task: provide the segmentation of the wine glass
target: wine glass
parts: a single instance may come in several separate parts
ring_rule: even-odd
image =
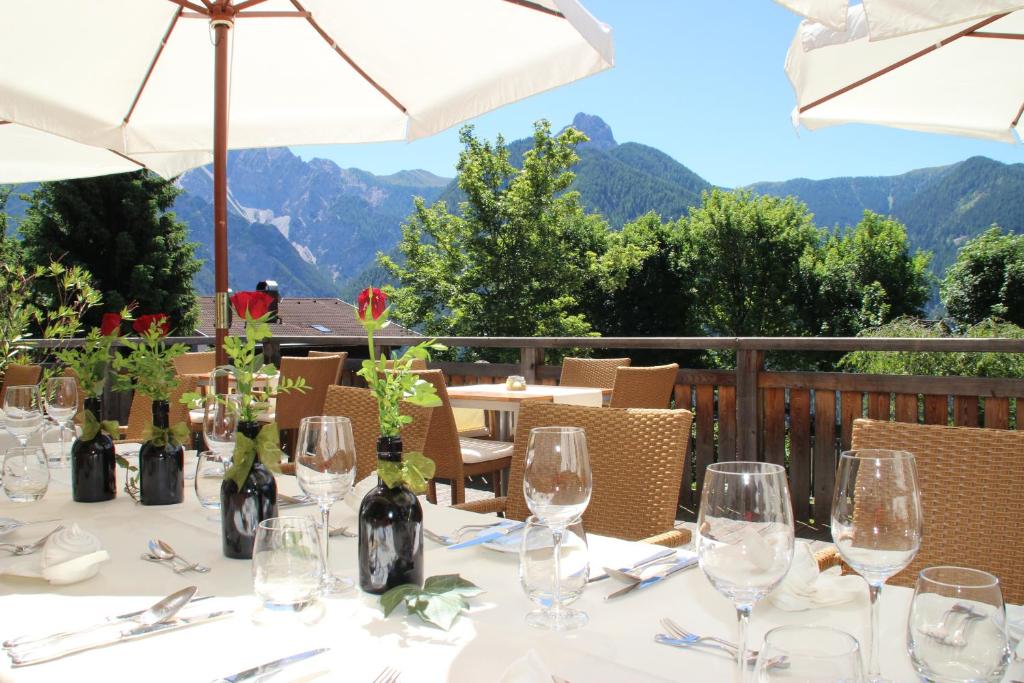
[[[252,567],[254,583],[254,591],[261,601],[261,606],[253,616],[256,623],[274,623],[275,617],[317,616],[317,610],[309,609],[318,603],[317,598],[321,573],[321,557],[314,522],[307,517],[275,517],[260,521],[255,535]]]
[[[332,574],[329,567],[329,516],[332,503],[343,499],[353,485],[356,467],[356,452],[350,419],[339,416],[316,416],[302,418],[298,431],[295,462],[297,480],[302,491],[318,503],[322,514],[323,564],[320,587],[323,596],[334,596],[349,590],[354,585],[351,579],[338,577]]]
[[[587,542],[582,523],[579,519],[565,527],[561,541],[558,568],[556,573],[552,550],[554,543],[552,528],[534,516],[529,516],[522,532],[519,571],[521,584],[529,599],[540,607],[527,615],[527,623],[543,626],[550,617],[548,613],[554,603],[554,597],[557,591],[559,605],[566,606],[581,598],[589,577],[589,559]]]
[[[841,453],[832,506],[832,537],[838,551],[847,564],[868,582],[871,607],[871,631],[867,680],[874,682],[886,681],[880,675],[878,646],[879,622],[879,595],[886,580],[906,567],[918,552],[922,536],[922,512],[914,456],[908,452],[887,450],[861,450]]]
[[[793,625],[774,628],[765,635],[765,642],[759,653],[755,667],[753,679],[757,683],[861,683],[863,677],[861,653],[858,641],[848,633],[837,629],[821,626],[801,626]]]
[[[29,436],[39,429],[43,423],[43,415],[40,404],[38,387],[34,385],[9,386],[4,399],[3,407],[6,419],[6,427],[19,441],[21,447],[26,447]]]
[[[237,431],[237,426],[241,409],[240,398],[237,394],[210,394],[204,399],[203,431],[205,442],[208,449],[217,453],[225,460],[230,460],[235,446]]]
[[[50,478],[50,474],[45,453],[40,446],[10,448],[3,459],[3,488],[9,499],[15,502],[31,502],[41,499],[46,493]]]
[[[552,577],[561,577],[562,543],[566,529],[579,519],[589,504],[592,491],[592,477],[585,433],[581,427],[554,427],[535,427],[530,431],[523,485],[527,505],[536,518],[550,529],[552,540]],[[556,580],[552,582],[553,593],[549,609],[527,615],[527,623],[533,626],[558,631],[574,629],[585,625],[589,619],[585,612],[565,608],[561,591],[561,582]]]
[[[1011,653],[1007,640],[1005,608],[998,578],[987,572],[961,567],[941,566],[926,568],[920,572],[907,624],[907,644],[913,666],[923,680],[955,681],[959,682],[1002,681]]]
[[[715,588],[736,605],[739,633],[735,680],[742,683],[745,674],[747,659],[747,632],[750,614],[754,605],[772,590],[788,573],[794,550],[794,524],[786,471],[781,465],[758,462],[733,461],[709,465],[706,471],[697,524],[696,546],[700,567]]]
[[[64,467],[67,463],[65,452],[65,429],[78,411],[78,396],[77,383],[73,377],[51,377],[47,382],[43,398],[46,413],[59,426],[59,453],[55,466]]]

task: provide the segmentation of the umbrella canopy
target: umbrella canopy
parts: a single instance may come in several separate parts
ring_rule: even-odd
[[[951,134],[1013,143],[1020,131],[1024,102],[1024,12],[1003,13],[889,39],[872,41],[868,38],[863,6],[851,8],[846,31],[837,32],[823,25],[803,22],[791,44],[784,67],[798,99],[793,114],[793,121],[811,130],[844,123],[868,123],[911,130]]]
[[[814,22],[836,31],[848,31],[853,23],[848,21],[849,12],[855,8],[862,8],[865,29],[872,40],[881,40],[924,30],[954,25],[965,21],[981,19],[995,14],[1013,11],[1024,8],[1024,3],[1019,0],[958,0],[954,2],[930,0],[864,0],[862,5],[850,6],[848,0],[775,0],[780,4]]]
[[[21,183],[89,177],[129,172],[147,168],[168,179],[192,168],[210,163],[212,156],[209,152],[160,153],[145,153],[131,157],[105,149],[87,145],[17,124],[0,120],[0,183]]]
[[[214,244],[218,363],[225,362],[221,344],[228,328],[226,164],[229,122],[232,148],[406,140],[427,136],[500,106],[611,68],[614,60],[611,29],[593,18],[576,0],[130,0],[6,0],[0,4],[0,118],[129,155],[212,150],[214,158]]]

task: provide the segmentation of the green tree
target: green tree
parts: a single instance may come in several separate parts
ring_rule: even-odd
[[[176,219],[169,210],[179,191],[173,184],[145,171],[75,180],[42,183],[31,195],[25,217],[20,225],[26,259],[29,264],[47,264],[52,260],[59,260],[67,266],[79,266],[92,273],[107,311],[120,310],[132,302],[138,302],[138,313],[168,313],[175,331],[188,334],[194,330],[198,315],[197,302],[191,280],[201,266],[194,256],[195,244],[188,242],[186,225]],[[95,309],[86,316],[86,325],[98,325],[101,310]]]
[[[974,324],[991,317],[1002,319],[1024,327],[1024,235],[1005,234],[997,225],[988,230],[965,244],[960,250],[955,263],[949,267],[941,286],[942,299],[950,316],[960,323]]]
[[[394,317],[402,323],[416,325],[429,335],[550,336],[584,336],[596,334],[585,314],[589,299],[597,291],[595,262],[605,250],[608,228],[600,216],[584,214],[577,192],[567,191],[575,175],[569,170],[578,160],[575,147],[588,138],[572,128],[552,136],[548,121],[536,122],[532,147],[523,154],[521,168],[516,167],[501,135],[492,143],[478,139],[468,125],[459,135],[464,147],[457,166],[459,187],[467,198],[453,215],[442,201],[429,206],[417,198],[414,213],[405,221],[398,249],[405,263],[378,253],[378,260],[402,285],[391,292]],[[498,358],[502,354],[483,352],[486,357]]]

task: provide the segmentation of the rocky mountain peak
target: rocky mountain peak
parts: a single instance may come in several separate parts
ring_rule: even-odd
[[[604,151],[610,150],[618,145],[608,124],[598,116],[579,112],[574,118],[571,126],[587,135],[590,141],[584,145]]]

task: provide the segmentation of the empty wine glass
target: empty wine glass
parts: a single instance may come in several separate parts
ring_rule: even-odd
[[[741,682],[745,674],[747,658],[747,628],[752,607],[772,590],[787,574],[792,560],[794,547],[794,525],[788,484],[785,469],[777,464],[757,462],[734,461],[717,463],[707,466],[698,517],[696,546],[700,567],[716,589],[735,604],[738,619],[739,633],[735,680]]]
[[[581,597],[589,577],[589,559],[587,542],[582,523],[579,519],[565,527],[562,535],[557,571],[553,554],[554,538],[551,527],[534,516],[529,516],[522,533],[519,570],[521,584],[528,597],[540,607],[529,613],[526,618],[528,624],[544,627],[553,619],[550,613],[554,605],[556,593],[559,606],[563,607],[573,603]]]
[[[317,601],[322,564],[315,526],[311,519],[304,517],[274,517],[260,522],[255,535],[252,567],[255,593],[261,599],[261,607],[252,617],[259,623],[272,623],[275,618],[315,613],[311,608]]]
[[[27,446],[29,436],[39,429],[43,423],[43,415],[39,397],[38,387],[34,385],[20,385],[9,387],[4,398],[4,409],[7,430],[17,438],[22,447]]]
[[[922,535],[922,512],[914,456],[908,452],[885,450],[862,450],[841,453],[832,506],[832,538],[844,561],[868,582],[871,610],[869,661],[867,679],[873,682],[884,681],[880,674],[878,641],[879,627],[879,598],[882,587],[887,579],[907,566],[918,552]]]
[[[861,653],[858,641],[851,635],[841,630],[820,626],[794,626],[775,627],[765,635],[764,645],[760,650],[755,667],[753,679],[757,683],[861,683],[863,677]]]
[[[231,461],[222,454],[211,450],[199,453],[194,481],[194,485],[197,498],[202,507],[206,509],[220,509],[220,488],[229,465]],[[220,520],[219,514],[215,519]]]
[[[47,491],[50,475],[46,455],[41,446],[12,448],[8,450],[3,460],[3,488],[9,499],[15,502],[31,502],[41,499]]]
[[[326,596],[337,595],[353,587],[352,579],[337,577],[331,573],[329,565],[329,516],[332,503],[343,499],[353,485],[356,465],[356,453],[350,419],[338,416],[317,416],[303,418],[300,423],[297,439],[295,464],[297,480],[302,491],[318,503],[322,514],[323,566],[321,581],[321,593]]]
[[[534,427],[530,433],[523,484],[525,497],[528,507],[538,520],[549,528],[552,536],[552,576],[559,577],[564,574],[560,565],[562,556],[561,545],[567,527],[579,520],[589,503],[592,491],[592,477],[585,433],[581,427]],[[585,612],[565,608],[561,593],[561,581],[554,581],[550,608],[527,616],[529,625],[560,631],[581,627],[589,621]]]
[[[236,394],[209,394],[204,401],[203,426],[204,437],[207,448],[221,455],[223,459],[230,460],[234,449],[240,412],[240,397]]]
[[[920,572],[907,624],[907,644],[913,666],[923,680],[951,682],[993,682],[1002,680],[1010,657],[1006,628],[1006,615],[998,578],[987,572],[961,567],[941,566],[926,568]]]
[[[47,415],[59,426],[59,453],[54,465],[60,467],[67,467],[67,459],[65,449],[65,428],[69,426],[78,410],[78,397],[77,382],[73,377],[52,377],[47,381],[43,397],[43,401]]]

